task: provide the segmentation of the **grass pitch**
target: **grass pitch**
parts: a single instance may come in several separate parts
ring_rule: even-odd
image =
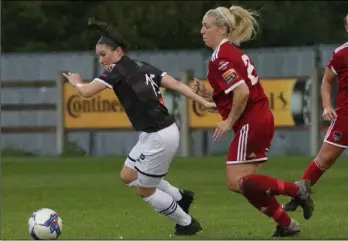
[[[265,216],[255,209],[240,195],[228,191],[225,184],[225,166],[224,157],[189,158],[175,158],[166,179],[173,184],[181,188],[194,190],[197,198],[191,208],[191,214],[201,222],[204,231],[192,237],[172,237],[174,225],[172,221],[153,211],[151,207],[136,195],[136,190],[123,184],[119,178],[119,173],[124,161],[124,157],[88,158],[14,158],[4,157],[1,161],[1,239],[30,239],[28,232],[27,221],[32,212],[40,208],[47,207],[56,210],[61,216],[63,220],[63,230],[60,239],[248,239],[269,239],[275,227],[273,220]],[[299,239],[348,239],[348,194],[347,190],[348,174],[348,158],[340,158],[334,167],[328,171],[313,189],[316,208],[314,215],[309,221],[304,220],[300,211],[290,214],[301,223],[302,229]],[[311,159],[310,157],[270,157],[268,162],[263,166],[261,172],[279,178],[293,181],[298,179]],[[285,201],[287,197],[278,197],[281,202]]]

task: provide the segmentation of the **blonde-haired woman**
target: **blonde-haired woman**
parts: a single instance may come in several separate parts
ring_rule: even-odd
[[[295,183],[279,180],[268,176],[257,174],[258,169],[267,159],[266,153],[271,143],[274,133],[274,122],[273,115],[268,106],[268,99],[259,80],[255,67],[249,57],[236,47],[242,43],[252,39],[256,33],[258,25],[254,13],[239,6],[234,6],[230,8],[220,7],[207,11],[203,18],[201,32],[204,43],[214,51],[209,62],[207,77],[213,91],[206,90],[200,81],[196,79],[192,87],[195,92],[215,102],[223,121],[217,124],[213,138],[215,142],[226,132],[233,129],[235,135],[229,146],[226,164],[226,180],[229,190],[242,194],[256,208],[268,216],[273,218],[278,224],[273,234],[274,237],[292,236],[300,232],[299,224],[288,216],[287,212],[283,209],[274,196],[282,194],[300,200],[306,214],[311,215],[314,206],[310,196],[310,186],[308,182],[302,181]]]

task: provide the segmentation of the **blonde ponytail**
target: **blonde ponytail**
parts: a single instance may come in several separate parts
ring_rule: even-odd
[[[251,39],[255,36],[256,36],[258,28],[258,24],[255,18],[255,16],[259,16],[258,15],[257,13],[253,11],[249,11],[239,6],[231,6],[230,9],[230,13],[227,17],[231,23],[233,27],[233,28],[228,35],[229,40],[233,42],[238,45],[243,42],[245,42]]]
[[[219,27],[227,27],[227,35],[228,39],[236,45],[240,45],[240,43],[245,42],[252,39],[257,33],[258,28],[258,24],[255,18],[259,14],[256,12],[247,10],[239,6],[231,6],[230,9],[223,7],[217,7],[219,8],[209,10],[206,14],[215,17],[216,21],[216,25]]]

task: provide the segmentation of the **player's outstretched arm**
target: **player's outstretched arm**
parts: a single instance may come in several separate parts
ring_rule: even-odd
[[[172,89],[177,91],[183,95],[197,102],[202,105],[207,109],[215,109],[216,107],[215,103],[209,102],[207,100],[193,92],[193,91],[190,87],[185,84],[181,83],[171,76],[167,74],[166,74],[162,77],[161,84],[162,87]]]
[[[103,90],[107,88],[107,86],[99,81],[95,80],[89,83],[83,83],[81,76],[78,74],[72,73],[68,72],[70,73],[63,73],[63,74],[68,80],[71,85],[78,91],[81,96],[88,98],[92,97],[97,94]]]

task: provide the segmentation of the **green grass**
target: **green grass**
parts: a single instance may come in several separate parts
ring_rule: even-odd
[[[63,220],[63,230],[61,239],[185,239],[170,236],[173,231],[173,222],[157,213],[140,198],[136,194],[136,189],[125,186],[119,178],[119,172],[123,164],[124,158],[18,158],[7,157],[1,159],[1,186],[2,190],[1,211],[1,239],[30,239],[27,229],[27,221],[32,212],[39,208],[46,207],[54,209],[59,212]],[[225,165],[223,157],[209,157],[205,158],[176,158],[166,179],[173,184],[182,188],[193,189],[196,193],[196,200],[191,209],[191,213],[200,221],[204,230],[192,239],[269,239],[271,234],[275,227],[273,220],[265,216],[252,207],[242,196],[228,191],[225,184]],[[309,221],[304,220],[300,211],[290,214],[302,224],[302,230],[299,239],[348,239],[348,196],[347,192],[348,168],[348,160],[342,157],[333,168],[326,173],[314,189],[315,193],[313,197],[316,205],[315,213]],[[291,180],[297,180],[311,158],[307,157],[271,157],[269,162],[265,164],[261,171],[274,177]],[[278,197],[281,202],[285,201],[287,197]]]

